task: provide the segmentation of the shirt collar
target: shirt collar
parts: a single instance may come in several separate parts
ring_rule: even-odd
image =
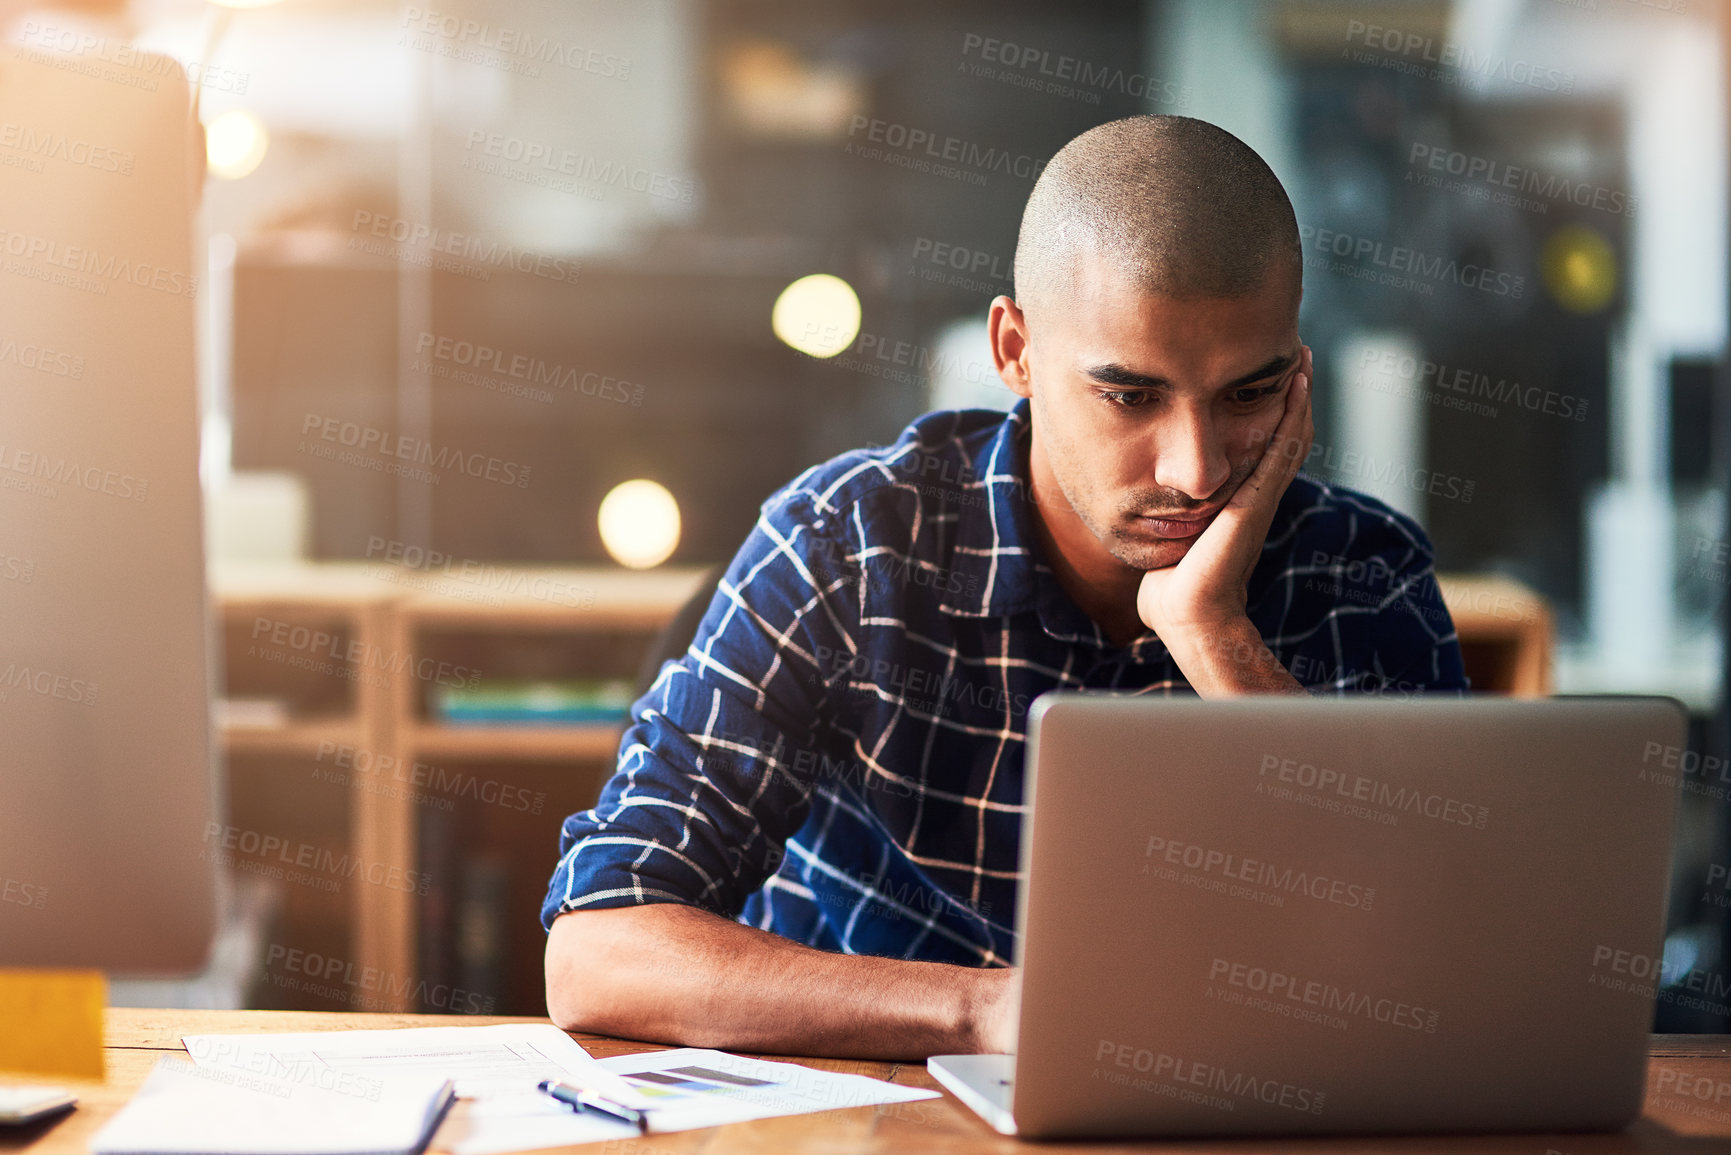
[[[960,616],[979,617],[1008,615],[1035,607],[1038,597],[1035,567],[1046,568],[1040,559],[1031,519],[1035,514],[1029,500],[1028,445],[1031,428],[1029,398],[1019,398],[980,453],[957,518],[951,564],[961,577],[957,592],[939,604],[944,611]]]
[[[1029,459],[1031,411],[1029,398],[1019,398],[979,456],[975,479],[964,488],[968,499],[957,517],[952,566],[962,578],[958,591],[939,605],[944,611],[962,617],[998,617],[1037,609],[1043,630],[1058,640],[1105,649],[1113,648],[1099,627],[1070,598],[1043,557],[1033,519],[1038,516],[1032,501]],[[1124,648],[1138,661],[1165,649],[1150,630]]]

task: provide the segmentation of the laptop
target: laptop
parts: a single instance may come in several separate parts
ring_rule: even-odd
[[[1000,1132],[1031,1138],[1211,1136],[1620,1129],[1641,1112],[1686,729],[1684,709],[1670,698],[1613,697],[1541,700],[1264,697],[1204,702],[1055,690],[1030,707],[1017,959],[1023,981],[1016,1054],[932,1056],[930,1073]]]

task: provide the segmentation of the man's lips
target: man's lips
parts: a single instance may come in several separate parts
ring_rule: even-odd
[[[1155,536],[1164,539],[1181,540],[1200,535],[1218,513],[1218,509],[1201,514],[1173,515],[1137,515],[1135,521]]]

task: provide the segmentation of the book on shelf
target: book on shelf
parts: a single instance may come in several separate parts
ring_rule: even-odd
[[[632,683],[626,678],[607,679],[531,680],[484,680],[473,686],[435,686],[431,702],[434,719],[444,725],[611,725],[624,721],[634,697]]]

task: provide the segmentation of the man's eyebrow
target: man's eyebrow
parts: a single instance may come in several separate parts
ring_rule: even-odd
[[[1102,384],[1115,386],[1167,390],[1172,388],[1171,382],[1163,377],[1140,374],[1116,363],[1101,364],[1083,369],[1085,375]],[[1251,372],[1226,383],[1220,388],[1227,390],[1243,387],[1284,372],[1297,362],[1298,354],[1273,357]]]

